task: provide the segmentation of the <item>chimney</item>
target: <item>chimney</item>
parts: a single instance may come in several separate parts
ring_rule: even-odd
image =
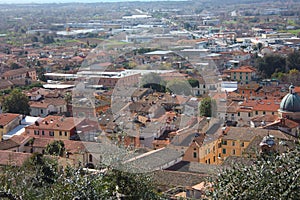
[[[227,130],[226,132],[227,127],[222,127],[222,133],[223,135],[227,135]]]

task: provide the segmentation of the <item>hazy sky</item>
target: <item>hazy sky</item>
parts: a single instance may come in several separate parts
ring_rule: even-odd
[[[118,2],[135,1],[156,1],[154,0],[0,0],[0,4],[4,4],[19,3],[52,3],[62,3],[79,2],[85,3],[100,2]]]

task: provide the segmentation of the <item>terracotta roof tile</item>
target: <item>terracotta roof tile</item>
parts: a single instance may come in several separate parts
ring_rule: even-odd
[[[11,76],[15,75],[22,74],[29,72],[35,71],[35,69],[31,68],[19,68],[21,69],[10,70],[2,74],[2,77]]]
[[[234,69],[227,70],[227,72],[238,72],[236,73],[242,72],[246,72],[251,73],[256,71],[256,69],[250,66],[241,66],[241,67]]]
[[[76,118],[72,117],[54,116],[50,115],[45,118],[40,122],[29,126],[25,128],[32,129],[37,129],[54,130],[70,130],[81,123],[84,119]]]
[[[20,145],[14,141],[9,139],[10,140],[4,140],[0,142],[0,150],[8,150],[12,148],[18,147]]]
[[[58,106],[62,105],[66,105],[66,103],[64,99],[62,98],[47,98],[41,101],[30,101],[30,107],[39,108],[46,108],[50,105]]]
[[[0,124],[1,126],[5,126],[18,117],[22,116],[19,114],[7,113],[3,113],[1,114],[0,115]]]

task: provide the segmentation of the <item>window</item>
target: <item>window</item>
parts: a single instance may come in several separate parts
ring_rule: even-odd
[[[213,162],[216,162],[216,157],[214,156],[213,158]]]
[[[210,164],[210,159],[208,159],[208,164]]]
[[[221,143],[218,143],[218,148],[221,148]]]
[[[59,136],[62,136],[62,131],[59,131]]]
[[[67,136],[68,135],[66,131],[65,132],[65,136]]]
[[[54,136],[54,131],[49,131],[49,136]]]
[[[263,111],[263,115],[267,114],[265,113],[267,112]]]
[[[226,149],[223,148],[222,151],[223,154],[226,154]]]
[[[45,135],[45,133],[43,129],[42,131],[42,135]]]
[[[258,115],[258,111],[255,111],[255,114]]]
[[[90,153],[89,158],[89,162],[93,162],[93,157]]]
[[[235,146],[235,141],[232,141],[232,146]]]
[[[41,108],[40,113],[43,114],[43,109],[42,110]]]
[[[227,145],[227,141],[226,140],[222,140],[222,145]]]
[[[233,149],[232,152],[233,155],[237,154],[236,153],[235,149]]]
[[[241,142],[241,147],[244,147],[244,142]]]
[[[240,116],[240,112],[238,112],[238,116]]]
[[[193,157],[196,158],[197,158],[197,152],[193,152]]]
[[[207,149],[206,152],[208,155],[210,153],[210,149]]]
[[[251,117],[251,113],[248,113],[248,117]]]
[[[272,115],[274,115],[274,112],[272,112]]]
[[[39,130],[34,130],[34,135],[39,135]]]

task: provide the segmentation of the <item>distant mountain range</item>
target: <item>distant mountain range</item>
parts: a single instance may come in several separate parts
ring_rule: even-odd
[[[40,4],[47,3],[88,3],[115,2],[131,2],[135,1],[146,2],[165,1],[193,1],[197,2],[199,0],[0,0],[0,4],[25,4],[36,3]],[[232,4],[249,3],[262,2],[259,0],[201,0],[201,2],[221,3],[222,4]],[[272,2],[272,1],[276,2],[280,2],[280,1],[284,2],[287,0],[265,0],[265,2]],[[294,2],[299,2],[300,0],[291,0]]]

